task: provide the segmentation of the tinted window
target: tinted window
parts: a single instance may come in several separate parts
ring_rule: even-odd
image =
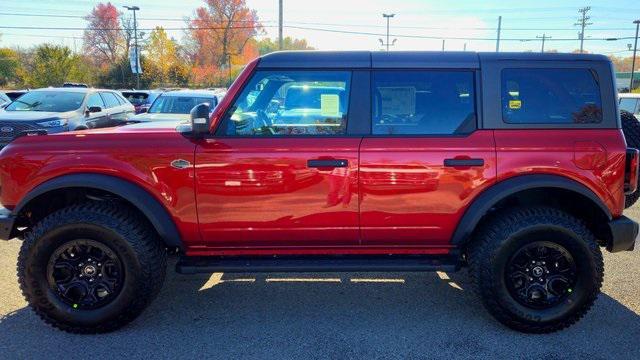
[[[637,113],[639,109],[638,108],[638,99],[632,98],[621,98],[620,101],[620,105],[619,103],[620,110],[625,110],[635,114],[636,113]]]
[[[87,107],[99,107],[104,109],[105,107],[103,100],[98,93],[94,93],[89,96],[87,103]]]
[[[123,96],[125,96],[131,104],[138,106],[141,105],[148,103],[149,95],[148,93],[136,92],[122,92]]]
[[[5,110],[8,111],[34,111],[57,112],[62,112],[71,111],[79,109],[83,102],[85,94],[78,92],[66,92],[44,91],[32,91],[23,95],[8,106]]]
[[[225,117],[221,130],[224,134],[234,136],[281,136],[310,135],[345,135],[347,118],[349,96],[350,72],[342,71],[258,71],[244,89],[232,107],[233,111]]]
[[[476,122],[475,111],[474,76],[473,71],[379,71],[374,73],[372,86],[373,104],[373,134],[385,135],[402,134],[424,135],[433,134],[459,134],[468,133],[474,130]]]
[[[208,97],[180,96],[159,96],[147,112],[152,113],[159,113],[182,114],[189,114],[192,108],[202,103],[208,103],[213,108],[217,103],[216,99]]]
[[[593,73],[587,69],[503,69],[502,74],[502,105],[503,121],[510,123],[533,124],[559,124],[600,123],[602,119],[602,108],[599,85]]]
[[[105,103],[107,108],[111,108],[116,107],[120,105],[120,103],[114,94],[106,92],[102,92],[101,94]]]

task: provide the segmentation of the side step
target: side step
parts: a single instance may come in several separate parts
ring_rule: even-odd
[[[426,256],[422,255],[408,256],[404,255],[372,256],[360,256],[344,255],[342,256],[310,256],[250,257],[182,257],[176,265],[176,272],[183,274],[222,272],[238,273],[245,272],[366,272],[370,271],[383,272],[405,272],[442,271],[452,272],[458,270],[460,266],[459,256]]]

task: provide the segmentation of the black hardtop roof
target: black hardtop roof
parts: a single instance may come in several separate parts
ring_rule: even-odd
[[[382,51],[279,51],[262,56],[257,68],[479,68],[480,62],[489,61],[515,60],[522,61],[600,61],[609,62],[607,56],[592,54],[550,53],[515,52],[466,52],[420,51],[394,51],[390,52]]]

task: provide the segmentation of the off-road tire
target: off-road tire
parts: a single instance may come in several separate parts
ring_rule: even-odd
[[[584,316],[591,307],[599,294],[603,279],[604,269],[602,254],[593,235],[583,222],[560,210],[547,207],[505,209],[495,214],[486,221],[475,235],[468,252],[469,270],[476,291],[485,307],[498,321],[515,330],[527,333],[548,333],[560,330],[575,323]],[[559,244],[568,250],[575,260],[577,282],[572,292],[558,304],[547,309],[537,309],[522,305],[511,294],[507,288],[505,271],[506,265],[518,250],[540,238],[552,243]]]
[[[134,320],[150,303],[160,291],[166,272],[166,251],[158,236],[146,220],[126,205],[96,201],[71,206],[55,212],[44,218],[27,233],[19,253],[17,268],[19,282],[23,295],[35,313],[47,323],[62,330],[72,333],[103,333],[115,330]],[[118,256],[124,271],[123,283],[119,292],[108,304],[96,309],[77,309],[61,301],[56,291],[52,289],[47,280],[47,264],[55,249],[68,241],[79,237],[96,241],[106,246]]]
[[[631,113],[622,109],[620,113],[622,126],[624,136],[628,147],[640,149],[640,123],[636,117]],[[625,195],[625,208],[628,208],[635,204],[640,197],[640,176],[638,182],[639,190],[637,190],[631,194]]]

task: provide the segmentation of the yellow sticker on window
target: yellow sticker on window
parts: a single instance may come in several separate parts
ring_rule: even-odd
[[[335,94],[320,94],[321,106],[321,116],[331,116],[335,117],[339,116],[339,95]]]
[[[520,109],[522,105],[522,104],[521,100],[509,100],[509,108],[512,109]]]

